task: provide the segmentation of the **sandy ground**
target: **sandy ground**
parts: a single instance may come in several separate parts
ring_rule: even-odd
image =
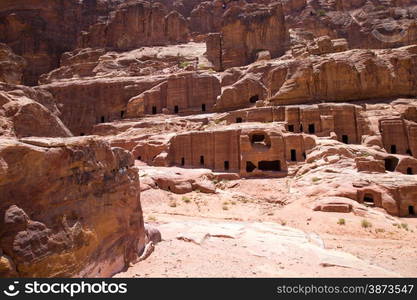
[[[316,212],[311,209],[308,199],[298,199],[291,189],[291,177],[279,179],[245,179],[218,183],[217,194],[205,194],[198,192],[180,195],[157,189],[149,189],[141,194],[142,205],[146,222],[160,229],[163,241],[157,245],[153,254],[147,259],[116,275],[116,277],[333,277],[385,277],[398,276],[417,277],[417,218],[394,218],[384,213],[371,214],[365,217],[372,226],[364,229],[361,223],[364,217],[348,213],[334,213]],[[345,225],[338,225],[339,219],[344,219]]]

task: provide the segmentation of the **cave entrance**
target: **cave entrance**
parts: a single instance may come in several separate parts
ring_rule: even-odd
[[[249,102],[252,103],[256,103],[259,99],[259,95],[255,95],[251,97],[250,96]]]
[[[224,170],[227,170],[225,171],[229,170],[230,166],[229,161],[224,161]]]
[[[103,116],[101,116],[100,121],[101,123],[105,123],[105,117]]]
[[[374,203],[374,198],[372,194],[371,194],[368,193],[364,195],[363,202],[366,204],[373,205]]]
[[[254,171],[256,168],[256,167],[252,162],[248,161],[247,163],[246,161],[246,172],[250,173]]]
[[[296,162],[297,160],[297,153],[296,149],[291,149],[291,161]]]
[[[407,175],[413,175],[413,170],[410,166],[408,169],[407,167]]]
[[[349,144],[349,139],[348,135],[342,135],[342,142],[346,144]]]
[[[181,166],[184,166],[185,164],[185,159],[183,156],[181,159]]]
[[[203,166],[204,166],[205,162],[204,156],[200,156],[200,165]]]
[[[121,119],[123,119],[125,115],[125,111],[123,109],[120,113]]]
[[[385,167],[386,171],[394,172],[396,168],[398,163],[398,159],[393,157],[388,158],[384,159],[385,163]]]
[[[265,135],[259,134],[256,134],[252,135],[252,137],[251,142],[254,143],[261,143],[265,141]]]
[[[138,155],[137,160],[142,160],[142,158],[143,157],[139,156]]]
[[[416,216],[416,214],[414,206],[409,206],[408,209],[409,215],[412,216]]]
[[[239,117],[237,118],[236,119],[236,123],[242,123],[243,121],[244,120],[240,117]]]
[[[80,136],[85,136],[85,133],[80,133]]]
[[[260,161],[258,165],[260,170],[265,171],[272,171],[276,172],[281,171],[281,164],[279,160],[274,160],[276,161]]]
[[[174,113],[177,114],[179,113],[179,107],[177,104],[174,108]]]
[[[397,153],[397,149],[396,145],[391,145],[390,149],[390,153],[392,154],[396,154]]]
[[[315,132],[315,124],[309,124],[308,129],[309,134],[314,134]]]
[[[202,104],[201,109],[202,107],[202,112],[205,112],[206,110],[206,104]]]
[[[294,125],[288,125],[288,131],[290,132],[294,132]]]
[[[412,151],[409,149],[407,149],[406,154],[410,155],[411,157],[412,155]]]
[[[152,108],[152,114],[157,114],[157,108],[158,107],[154,106]]]
[[[300,126],[300,132],[303,132],[304,128],[302,124]]]

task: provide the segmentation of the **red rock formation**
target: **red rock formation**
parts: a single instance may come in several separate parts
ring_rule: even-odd
[[[33,85],[37,83],[39,75],[50,71],[58,66],[60,57],[62,53],[73,49],[76,43],[80,31],[86,28],[91,24],[95,22],[98,17],[106,15],[117,2],[116,0],[107,0],[97,1],[93,0],[81,1],[69,0],[65,1],[55,0],[6,0],[0,2],[0,42],[5,43],[11,47],[15,53],[25,58],[28,63],[24,76],[24,83]]]
[[[26,137],[30,136],[51,137],[68,137],[72,135],[59,118],[60,113],[50,93],[40,89],[33,89],[28,87],[0,84],[0,136]]]
[[[211,112],[217,97],[220,93],[220,83],[216,76],[205,74],[201,74],[194,72],[189,72],[170,76],[163,82],[152,89],[130,99],[127,108],[127,117],[137,117],[149,114],[156,114],[164,111],[168,113],[181,113],[179,114],[198,112]]]
[[[223,20],[220,33],[210,36],[207,40],[207,55],[209,60],[213,63],[216,70],[221,70],[236,66],[247,65],[255,60],[259,51],[269,51],[271,57],[277,57],[283,54],[288,47],[288,32],[286,28],[282,5],[279,2],[269,6],[254,4],[242,7],[234,6],[228,9],[223,16]]]
[[[186,20],[179,13],[175,11],[168,13],[163,5],[159,3],[153,4],[143,1],[136,1],[134,2],[128,2],[117,7],[106,22],[100,22],[91,26],[88,32],[83,34],[80,43],[80,48],[93,47],[108,47],[117,50],[128,50],[151,45],[161,45],[186,42],[188,38],[188,28]]]
[[[295,57],[301,56],[316,55],[321,55],[325,54],[332,53],[347,51],[349,48],[346,39],[340,39],[332,40],[327,36],[323,36],[315,39],[306,45],[298,45],[292,48],[292,55]]]
[[[124,267],[138,255],[144,245],[144,230],[139,195],[139,182],[137,170],[132,168],[133,160],[129,153],[119,148],[111,148],[105,143],[92,138],[70,139],[44,139],[29,138],[19,141],[12,139],[3,139],[0,144],[0,194],[2,198],[0,206],[1,223],[0,230],[0,246],[3,259],[7,258],[15,268],[8,270],[0,270],[0,274],[34,277],[110,276]]]
[[[63,122],[71,131],[75,135],[81,135],[90,133],[94,125],[100,123],[123,119],[126,115],[128,101],[134,96],[148,90],[162,81],[164,77],[157,77],[125,78],[105,79],[96,79],[85,81],[63,81],[41,86],[42,88],[51,92],[60,108],[62,113],[61,118]]]
[[[111,148],[105,143],[93,138],[50,139],[28,138],[22,140],[2,139],[0,143],[0,193],[1,197],[0,210],[0,260],[9,264],[0,264],[0,275],[5,276],[39,277],[69,277],[78,276],[107,277],[119,271],[136,258],[144,246],[145,233],[139,196],[139,180],[137,170],[132,168],[133,160],[129,153],[119,148]]]
[[[286,9],[288,28],[297,29],[301,29],[311,32],[317,37],[327,35],[334,39],[341,38],[346,38],[352,48],[366,48],[371,49],[392,48],[399,47],[416,43],[417,39],[417,26],[415,20],[416,15],[415,13],[416,3],[408,0],[401,1],[357,0],[352,1],[336,0],[311,0],[305,5],[296,0],[283,2]],[[293,1],[295,6],[291,7]]]
[[[200,3],[206,1],[204,0],[152,0],[149,2],[158,2],[163,4],[168,8],[171,10],[175,10],[185,17],[189,17],[193,9],[200,4]]]
[[[141,142],[134,150],[135,154],[142,160],[154,165],[207,168],[220,172],[234,172],[246,177],[257,176],[266,176],[281,177],[287,175],[287,161],[305,161],[305,152],[315,147],[315,138],[301,134],[287,133],[282,125],[277,128],[269,126],[252,126],[248,125],[240,129],[233,128],[186,132],[174,136],[167,142],[163,144],[156,144],[151,140]],[[163,164],[158,164],[158,159],[163,160]]]
[[[252,106],[259,100],[264,100],[267,96],[267,90],[265,86],[260,82],[258,78],[250,74],[249,74],[232,85],[223,89],[222,93],[218,100],[216,104],[216,109],[221,111],[222,110],[227,110],[245,107]]]
[[[302,60],[285,61],[270,72],[270,78],[276,78],[269,86],[271,93],[271,103],[278,104],[289,104],[304,103],[310,101],[344,101],[379,98],[409,97],[416,95],[416,82],[415,73],[417,58],[417,46],[408,46],[391,50],[354,50],[327,55],[321,57],[311,56]],[[276,77],[275,72],[278,72]]]
[[[11,84],[22,84],[23,71],[26,65],[25,60],[21,57],[14,54],[10,48],[6,45],[0,43],[0,82],[10,83]]]

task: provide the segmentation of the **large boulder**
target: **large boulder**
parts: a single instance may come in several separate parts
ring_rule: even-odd
[[[68,137],[73,135],[59,118],[60,113],[50,93],[40,89],[35,89],[18,86],[4,84],[0,84],[0,135],[4,136],[25,137],[31,136],[48,137]]]
[[[92,137],[82,138],[50,138],[0,139],[0,275],[5,276],[34,277],[108,277],[121,270],[130,262],[135,260],[142,250],[145,242],[145,234],[141,207],[138,171],[133,166],[134,160],[128,152],[119,148],[111,148],[108,144]]]

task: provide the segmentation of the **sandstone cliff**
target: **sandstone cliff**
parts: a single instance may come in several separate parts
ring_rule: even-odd
[[[409,46],[391,50],[352,50],[318,57],[312,56],[302,60],[284,61],[270,73],[271,78],[275,78],[270,85],[271,97],[270,101],[275,104],[281,104],[300,103],[308,101],[342,101],[416,96],[416,80],[417,46]]]
[[[246,5],[242,7],[238,6],[234,6],[230,8],[224,13],[220,33],[212,34],[207,40],[207,51],[208,59],[212,62],[217,70],[222,70],[230,67],[246,65],[254,61],[260,51],[268,51],[271,57],[277,57],[283,54],[287,49],[289,45],[288,36],[282,5],[279,3],[275,3],[268,6],[257,4]]]
[[[55,0],[6,0],[0,2],[0,42],[5,43],[11,47],[15,53],[23,57],[27,60],[28,64],[24,75],[25,83],[33,85],[37,83],[39,75],[50,71],[58,66],[59,59],[62,53],[73,49],[76,44],[80,31],[87,28],[96,21],[99,16],[105,16],[117,2],[116,0],[105,0],[97,1],[93,0],[83,1],[69,0],[65,1]]]
[[[80,47],[108,47],[117,50],[128,50],[151,45],[162,45],[170,43],[179,43],[187,41],[188,35],[188,28],[187,23],[183,16],[176,11],[168,12],[164,6],[159,3],[152,4],[144,1],[137,1],[132,3],[128,2],[117,7],[106,22],[100,22],[91,26],[88,32],[83,34],[80,41]]]
[[[44,139],[28,138],[20,140],[10,139],[0,139],[0,193],[1,197],[0,210],[0,277],[67,277],[82,276],[103,277],[110,276],[124,268],[128,263],[135,259],[144,246],[144,231],[141,207],[139,199],[139,180],[137,170],[132,168],[133,160],[129,153],[119,148],[111,148],[105,143],[91,137],[74,139]]]

